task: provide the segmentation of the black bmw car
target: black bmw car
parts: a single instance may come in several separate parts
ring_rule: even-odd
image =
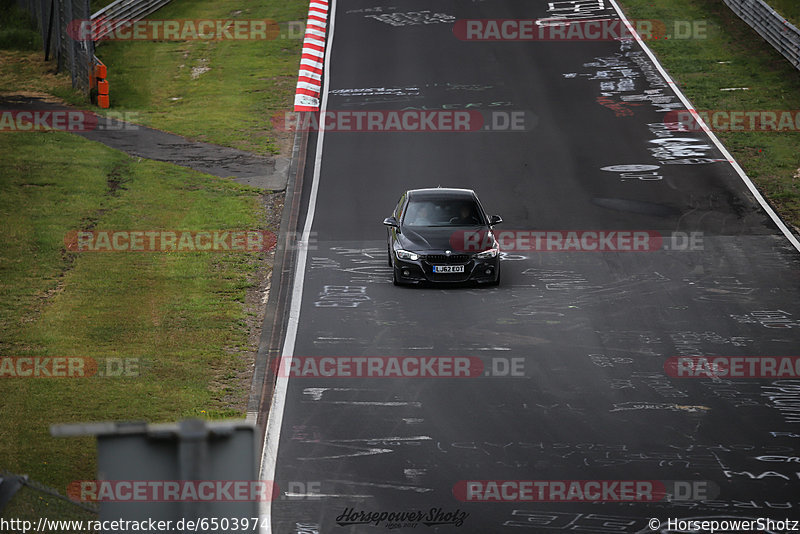
[[[417,284],[425,282],[443,282],[447,283],[470,282],[497,285],[500,280],[500,253],[499,246],[492,232],[493,226],[503,221],[498,215],[487,216],[473,190],[466,189],[440,188],[407,190],[401,197],[392,215],[383,221],[388,231],[388,249],[389,265],[393,267],[393,280],[395,284]]]

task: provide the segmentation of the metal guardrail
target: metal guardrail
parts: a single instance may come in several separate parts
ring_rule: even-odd
[[[142,19],[167,4],[171,0],[117,0],[91,15],[92,33],[95,42],[99,41],[111,33],[114,33]],[[92,85],[98,89],[98,104],[102,107],[109,107],[108,85],[105,79],[93,78]],[[94,65],[102,65],[99,59],[94,55]]]
[[[35,18],[42,37],[46,61],[54,57],[57,63],[57,71],[70,71],[73,87],[80,89],[91,96],[98,92],[98,106],[108,107],[107,81],[105,83],[105,67],[95,55],[95,44],[106,35],[144,18],[169,2],[171,0],[117,0],[93,14],[90,13],[90,0],[17,0],[17,5],[28,12]],[[91,38],[80,38],[84,29],[84,25],[90,21],[93,31],[87,35]]]
[[[154,12],[169,2],[171,0],[116,0],[91,15],[93,45],[108,35],[126,27]],[[108,82],[102,77],[92,77],[92,88],[98,90],[97,100],[100,107],[109,108]],[[94,64],[100,66],[104,73],[105,67],[97,57],[93,56]]]
[[[99,505],[92,503],[84,503],[73,500],[61,494],[55,489],[31,480],[27,475],[17,475],[0,469],[0,517],[11,517],[3,512],[15,511],[14,517],[27,520],[46,516],[59,520],[71,519],[96,521],[98,519]],[[85,532],[95,532],[93,529]]]
[[[764,0],[723,0],[732,10],[777,50],[792,63],[795,68],[800,69],[800,30],[773,9]]]
[[[132,23],[142,19],[167,4],[171,0],[117,0],[91,15],[91,19],[95,28],[95,41],[100,40],[109,33],[128,26]]]

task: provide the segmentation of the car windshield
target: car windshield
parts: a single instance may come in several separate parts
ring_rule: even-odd
[[[403,222],[409,226],[442,227],[463,226],[482,226],[486,223],[475,200],[447,198],[449,199],[412,199],[407,207]]]

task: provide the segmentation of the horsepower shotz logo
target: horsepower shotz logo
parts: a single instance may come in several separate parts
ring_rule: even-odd
[[[419,510],[411,511],[375,511],[357,510],[349,506],[336,518],[336,522],[339,526],[370,525],[378,526],[382,524],[388,528],[413,528],[421,523],[426,526],[451,525],[458,527],[462,526],[470,514],[459,509],[453,510],[447,510],[437,507],[424,511]]]
[[[645,252],[663,249],[663,237],[656,231],[568,231],[564,230],[552,231],[524,230],[490,231],[484,230],[458,230],[451,235],[450,244],[454,250],[462,252],[480,252],[494,247],[496,243],[503,252],[540,251],[548,252],[565,251],[622,252]]]

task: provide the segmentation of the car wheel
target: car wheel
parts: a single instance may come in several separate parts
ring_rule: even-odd
[[[393,285],[398,286],[400,285],[400,283],[397,277],[397,272],[393,267],[392,269],[392,273]]]
[[[392,257],[391,248],[388,244],[387,246],[387,250],[388,266],[393,267],[392,261]]]
[[[494,287],[499,286],[500,282],[500,274],[498,271],[497,279],[489,284],[490,286]]]

